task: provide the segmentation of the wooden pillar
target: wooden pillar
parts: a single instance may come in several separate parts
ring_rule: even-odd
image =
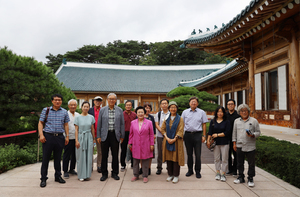
[[[299,59],[299,44],[296,38],[296,33],[294,29],[291,31],[292,37],[292,41],[290,45],[290,54],[289,75],[289,84],[290,90],[289,88],[290,94],[290,104],[291,114],[292,128],[298,129],[300,128],[299,124],[300,118],[300,104],[299,106],[300,100],[300,82],[299,77],[300,79]]]
[[[251,116],[254,116],[255,112],[255,88],[254,71],[254,66],[253,55],[251,52],[248,64],[248,68],[249,86],[249,92],[248,94],[249,98],[249,102],[250,112]]]
[[[223,96],[223,87],[219,82],[220,94],[220,106],[222,106],[225,108],[225,106],[223,106],[223,100],[224,99],[225,99]]]
[[[138,98],[138,105],[141,106],[142,105],[141,102],[142,102],[141,99],[141,95],[139,95]]]

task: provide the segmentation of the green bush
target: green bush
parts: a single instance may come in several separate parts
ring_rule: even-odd
[[[28,144],[21,148],[19,145],[11,144],[9,145],[5,144],[5,146],[0,148],[0,174],[16,167],[28,164],[35,163],[37,160],[37,142],[33,142],[26,143]],[[40,142],[39,158],[40,162],[42,159],[42,146]]]
[[[283,180],[299,188],[300,188],[300,146],[296,144],[290,142],[278,140],[272,137],[262,136],[256,140],[256,145],[257,149],[256,158],[256,165]]]

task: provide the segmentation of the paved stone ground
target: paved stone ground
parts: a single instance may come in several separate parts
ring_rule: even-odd
[[[140,180],[133,182],[130,181],[133,175],[132,169],[127,167],[126,172],[120,172],[120,180],[116,181],[109,177],[105,182],[99,181],[101,175],[94,170],[90,180],[82,182],[78,181],[77,176],[71,176],[64,185],[54,182],[54,176],[53,162],[49,163],[49,178],[47,181],[47,187],[43,188],[39,188],[40,180],[40,163],[32,164],[16,168],[0,175],[0,197],[13,196],[68,196],[77,197],[88,196],[90,197],[95,196],[108,197],[112,196],[127,197],[137,197],[141,196],[145,197],[176,196],[181,196],[185,197],[192,196],[220,196],[224,197],[247,196],[260,196],[285,197],[300,196],[300,189],[289,184],[258,168],[256,168],[255,184],[255,188],[250,188],[245,184],[233,184],[234,177],[228,175],[226,183],[214,180],[215,172],[214,164],[202,164],[202,178],[197,180],[195,176],[187,177],[184,175],[187,170],[187,166],[181,167],[181,175],[177,184],[166,182],[167,174],[165,170],[160,175],[153,174],[149,176],[149,182],[145,184]],[[152,171],[156,170],[156,164],[152,164]],[[167,166],[163,163],[164,169]]]
[[[187,165],[181,167],[181,174],[179,178],[179,182],[175,184],[166,181],[167,176],[166,165],[162,164],[164,169],[161,175],[156,175],[156,160],[153,160],[152,168],[152,175],[149,176],[149,182],[145,184],[140,180],[133,182],[129,181],[134,176],[129,163],[125,172],[120,172],[120,180],[116,181],[109,177],[105,182],[99,181],[101,175],[94,170],[90,180],[82,182],[78,181],[77,176],[71,176],[64,185],[54,182],[54,176],[53,161],[49,164],[47,188],[40,188],[40,171],[41,163],[32,164],[16,168],[5,173],[0,174],[0,197],[13,196],[70,196],[74,197],[79,196],[95,196],[108,197],[112,196],[127,197],[144,196],[142,197],[179,196],[187,197],[192,196],[228,197],[242,196],[283,197],[300,196],[300,189],[293,186],[257,167],[256,168],[256,176],[254,177],[255,187],[250,189],[246,183],[242,184],[233,184],[234,177],[228,175],[226,183],[214,180],[215,174],[215,168],[213,162],[213,155],[203,144],[202,149],[202,171],[201,169],[202,178],[197,180],[195,176],[186,177]],[[300,130],[292,130],[288,128],[261,125],[262,135],[274,136],[279,139],[291,141],[300,144]],[[94,163],[94,169],[96,169],[96,163]],[[244,172],[247,173],[247,167]]]

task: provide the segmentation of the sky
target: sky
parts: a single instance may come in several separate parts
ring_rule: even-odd
[[[105,45],[116,40],[120,40],[124,42],[130,40],[143,41],[149,43],[187,39],[194,28],[198,34],[198,28],[205,32],[207,28],[213,29],[215,24],[220,28],[223,23],[227,23],[243,10],[250,2],[250,0],[138,0],[60,0],[0,0],[0,48],[6,46],[11,50],[18,55],[33,57],[38,61],[47,62],[46,56],[50,53],[54,55],[60,54],[64,54],[68,51],[73,51],[85,45]]]

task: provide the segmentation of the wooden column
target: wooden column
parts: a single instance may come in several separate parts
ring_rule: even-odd
[[[222,106],[225,108],[225,106],[223,106],[223,100],[224,99],[225,99],[223,96],[223,86],[219,83],[218,85],[220,89],[220,106]]]
[[[249,86],[249,99],[250,115],[253,116],[254,116],[255,112],[255,88],[254,71],[254,66],[253,55],[251,52],[248,64],[248,68]]]
[[[300,104],[299,106],[300,100],[300,82],[299,77],[300,79],[299,59],[299,44],[296,38],[296,33],[294,29],[291,31],[292,37],[292,41],[290,45],[290,54],[289,75],[289,84],[290,90],[289,88],[290,93],[290,97],[289,101],[290,101],[291,114],[292,128],[298,129],[300,128],[299,124],[300,118]]]

